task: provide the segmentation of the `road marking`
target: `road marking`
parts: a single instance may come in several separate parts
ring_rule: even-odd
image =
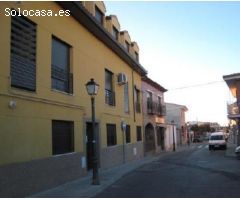
[[[208,148],[208,145],[206,145],[205,148]]]
[[[201,145],[199,146],[198,147],[198,148],[202,148],[202,145]]]

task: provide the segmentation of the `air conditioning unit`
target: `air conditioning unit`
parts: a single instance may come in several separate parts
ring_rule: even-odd
[[[127,76],[123,73],[119,73],[118,76],[118,83],[119,85],[123,85],[127,83]]]

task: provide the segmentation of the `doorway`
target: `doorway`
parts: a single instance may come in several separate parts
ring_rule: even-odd
[[[155,150],[155,140],[154,133],[154,129],[153,125],[149,123],[149,124],[146,125],[145,130],[145,152],[150,152]]]

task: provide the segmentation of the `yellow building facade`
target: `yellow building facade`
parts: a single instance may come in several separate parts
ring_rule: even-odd
[[[105,7],[103,2],[0,2],[0,25],[1,29],[0,46],[1,57],[0,63],[0,169],[8,179],[6,185],[19,185],[16,196],[23,196],[40,191],[83,176],[91,169],[91,152],[88,141],[91,136],[91,105],[90,98],[84,85],[92,78],[100,85],[98,93],[95,98],[96,116],[96,126],[99,137],[98,151],[99,155],[99,164],[101,168],[106,168],[143,157],[142,126],[143,120],[141,112],[136,112],[136,105],[141,97],[141,92],[137,98],[135,90],[141,87],[141,76],[145,75],[147,71],[138,63],[138,47],[136,42],[131,42],[130,37],[126,31],[121,32],[119,23],[116,16],[105,17]],[[10,13],[10,9],[20,13],[36,14],[36,10],[51,10],[54,16],[5,16]],[[124,135],[121,125],[124,121],[128,126],[128,136]],[[0,194],[4,195],[13,194],[10,190],[1,189]],[[61,9],[65,16],[55,16]],[[68,72],[63,70],[65,60]],[[21,175],[23,171],[27,172],[25,176]],[[29,38],[21,39],[29,34]],[[36,182],[37,178],[42,181]]]

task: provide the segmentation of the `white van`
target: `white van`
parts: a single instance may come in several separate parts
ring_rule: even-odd
[[[212,133],[209,138],[209,150],[211,150],[217,148],[223,148],[225,151],[227,147],[226,139],[225,141],[225,136],[223,132],[214,132],[216,133]]]

